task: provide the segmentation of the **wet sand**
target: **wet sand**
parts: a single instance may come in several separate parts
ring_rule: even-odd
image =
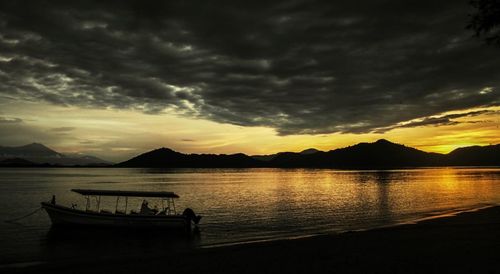
[[[135,259],[100,259],[80,261],[45,263],[1,270],[2,272],[25,273],[500,273],[500,206],[472,212],[461,213],[455,216],[438,218],[417,223],[367,231],[351,232],[335,235],[319,236],[300,239],[255,243],[221,247],[196,249],[177,252],[153,257],[142,257]]]

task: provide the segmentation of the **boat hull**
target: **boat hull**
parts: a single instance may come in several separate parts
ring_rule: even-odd
[[[122,214],[103,213],[96,212],[84,211],[44,202],[40,203],[48,214],[53,225],[80,226],[109,227],[132,228],[155,228],[182,229],[191,230],[191,220],[185,216],[181,215],[158,215]]]

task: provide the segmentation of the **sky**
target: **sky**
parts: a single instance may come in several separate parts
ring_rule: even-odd
[[[223,153],[270,154],[282,151],[300,151],[311,147],[328,150],[383,138],[427,151],[446,153],[460,146],[500,144],[500,48],[487,45],[465,28],[473,11],[467,0],[419,1],[384,0],[344,1],[40,1],[1,1],[0,9],[0,146],[14,146],[38,142],[64,153],[86,153],[114,161],[120,161],[157,147],[168,147],[185,153]]]

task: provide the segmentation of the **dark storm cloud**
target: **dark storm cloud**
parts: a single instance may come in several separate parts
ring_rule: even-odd
[[[399,123],[413,119],[434,116],[447,111],[500,104],[499,88],[500,74],[499,49],[484,46],[465,29],[470,11],[466,1],[270,1],[259,3],[252,1],[75,1],[5,1],[0,4],[0,92],[19,100],[42,100],[61,105],[76,105],[85,107],[132,109],[153,114],[165,112],[244,126],[271,126],[283,135],[291,134],[358,133],[389,130]],[[439,124],[439,121],[428,120],[429,124]]]
[[[451,114],[434,117],[428,117],[419,120],[392,126],[385,128],[379,128],[374,132],[383,132],[391,130],[397,128],[407,128],[427,126],[437,126],[450,125],[454,125],[462,123],[475,123],[486,122],[484,121],[456,121],[455,119],[463,118],[467,117],[471,117],[488,114],[498,114],[498,111],[484,110],[479,111],[474,111],[463,113]]]

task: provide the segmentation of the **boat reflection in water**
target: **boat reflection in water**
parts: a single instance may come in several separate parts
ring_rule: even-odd
[[[135,259],[159,257],[178,252],[183,252],[198,247],[200,243],[200,233],[198,228],[196,227],[189,233],[177,230],[151,229],[150,230],[130,228],[118,228],[88,227],[83,229],[72,226],[52,226],[41,243],[43,259],[47,261],[62,260],[70,260],[81,261],[82,259],[95,260],[104,260],[118,258],[122,259],[131,258]]]

